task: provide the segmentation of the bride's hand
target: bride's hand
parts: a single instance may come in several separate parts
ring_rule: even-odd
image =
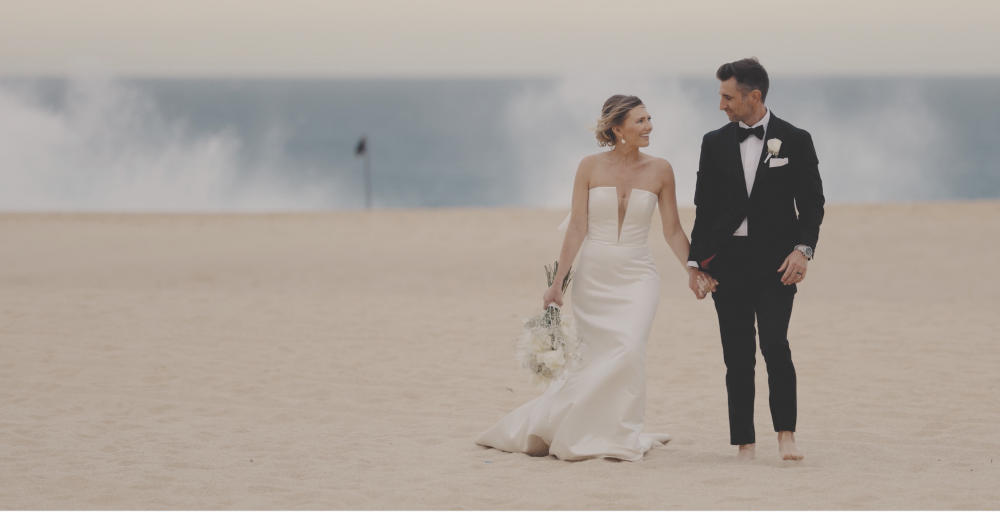
[[[548,308],[550,304],[554,303],[560,307],[563,307],[563,293],[558,283],[557,283],[547,289],[543,294],[543,310]]]
[[[689,287],[694,293],[697,299],[701,300],[706,297],[708,292],[714,292],[718,283],[710,274],[701,272],[697,269],[692,268],[688,268],[689,278]]]

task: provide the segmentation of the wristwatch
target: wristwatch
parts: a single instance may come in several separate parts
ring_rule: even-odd
[[[806,245],[798,245],[793,248],[799,251],[805,256],[807,260],[813,260],[813,248]]]

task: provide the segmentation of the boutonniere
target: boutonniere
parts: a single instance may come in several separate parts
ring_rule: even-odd
[[[768,155],[764,162],[766,163],[771,157],[776,157],[779,153],[782,141],[778,139],[771,139],[767,141],[767,147]]]

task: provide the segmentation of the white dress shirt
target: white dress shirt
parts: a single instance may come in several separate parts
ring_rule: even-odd
[[[764,117],[757,123],[751,127],[741,121],[738,125],[742,128],[755,128],[758,126],[764,126],[765,134],[764,140],[752,135],[740,143],[740,149],[748,198],[752,190],[755,179],[760,158],[766,139],[766,133],[770,115],[769,108]],[[745,218],[741,224],[733,234],[735,236],[748,236],[747,219]]]
[[[767,128],[770,117],[769,108],[763,118],[753,126],[749,126],[740,120],[739,127],[744,128],[754,128],[758,126],[763,126],[765,131],[765,135],[764,139],[759,139],[753,135],[748,136],[744,141],[739,144],[745,179],[747,194],[749,196],[752,190],[756,175],[761,153],[765,144]],[[741,224],[733,234],[735,236],[748,236],[748,224],[745,217]],[[697,268],[699,263],[693,261],[689,261],[687,266]]]

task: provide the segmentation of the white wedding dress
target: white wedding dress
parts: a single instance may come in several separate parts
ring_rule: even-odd
[[[660,292],[658,275],[648,244],[648,235],[658,196],[648,191],[633,188],[626,208],[620,235],[618,231],[619,202],[616,187],[596,187],[588,192],[588,233],[581,247],[570,292],[573,318],[578,335],[583,339],[582,362],[571,370],[565,379],[551,383],[543,395],[521,406],[475,439],[475,443],[505,451],[541,455],[550,454],[564,461],[604,457],[638,462],[650,448],[666,443],[671,438],[666,434],[641,432],[645,421],[646,397],[645,355],[650,328],[658,306]]]

